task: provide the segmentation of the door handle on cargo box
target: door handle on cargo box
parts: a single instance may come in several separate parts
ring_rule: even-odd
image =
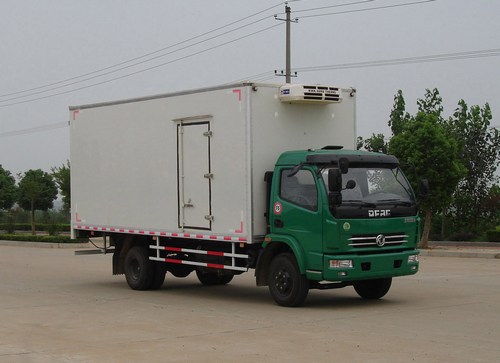
[[[284,227],[284,223],[283,221],[279,219],[275,219],[274,222],[274,226],[278,228],[282,228]]]

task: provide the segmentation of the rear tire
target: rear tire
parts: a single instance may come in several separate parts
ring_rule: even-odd
[[[162,286],[164,282],[167,270],[162,262],[155,262],[149,261],[153,264],[154,268],[154,275],[150,289],[155,290],[160,289]]]
[[[392,278],[383,278],[379,279],[356,281],[352,284],[359,296],[365,299],[379,299],[386,295],[390,288],[392,282]]]
[[[271,261],[268,280],[270,293],[277,304],[281,306],[293,307],[302,305],[307,297],[309,289],[309,282],[305,276],[301,274],[294,256],[290,253],[283,253],[278,255]]]
[[[149,259],[149,257],[147,249],[141,246],[133,246],[128,252],[125,259],[125,274],[128,285],[134,290],[146,290],[151,288],[155,277],[155,267]]]

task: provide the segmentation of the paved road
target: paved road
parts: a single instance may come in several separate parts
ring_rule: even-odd
[[[74,256],[72,249],[48,249],[8,246],[0,246],[0,362],[159,362],[306,362],[329,362],[334,361],[365,362],[497,362],[500,356],[500,263],[499,259],[422,257],[421,270],[416,276],[395,279],[390,293],[380,301],[362,301],[351,288],[326,291],[311,291],[305,307],[291,309],[275,306],[266,288],[255,287],[252,272],[236,277],[230,285],[222,287],[203,287],[192,277],[177,279],[167,274],[166,284],[159,291],[139,292],[128,289],[123,276],[111,276],[111,255]]]

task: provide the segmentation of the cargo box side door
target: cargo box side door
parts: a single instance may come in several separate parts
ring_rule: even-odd
[[[178,196],[179,228],[205,229],[210,231],[212,222],[211,205],[211,182],[212,178],[210,158],[210,142],[211,138],[210,125],[209,121],[200,121],[202,122],[179,123],[177,127],[178,173]]]

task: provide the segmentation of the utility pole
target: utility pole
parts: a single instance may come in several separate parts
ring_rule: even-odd
[[[286,22],[286,37],[285,42],[286,42],[285,46],[286,50],[285,58],[285,72],[284,76],[287,84],[291,83],[292,72],[291,71],[291,25],[290,27],[291,22],[297,23],[299,19],[291,19],[291,7],[285,2],[285,15],[286,15],[285,19],[278,18],[276,14],[274,19],[284,21]],[[278,71],[275,71],[275,74],[278,75]],[[283,75],[283,71],[281,71],[281,75]],[[296,77],[296,72],[295,75]]]
[[[286,22],[286,56],[285,54],[286,59],[285,78],[287,84],[291,83],[291,47],[290,43],[291,37],[290,35],[291,9],[288,5],[289,4],[285,4]]]

